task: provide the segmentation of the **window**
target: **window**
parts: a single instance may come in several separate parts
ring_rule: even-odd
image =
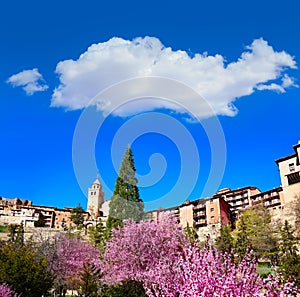
[[[213,216],[211,216],[211,218],[213,221],[215,217]]]
[[[289,168],[290,172],[295,171],[295,164],[294,163],[290,163],[289,166]]]
[[[288,175],[287,174],[288,182],[289,185],[299,183],[300,181],[300,177],[299,172],[294,172],[296,173],[292,173]]]
[[[213,212],[214,212],[214,208],[211,208],[210,211]]]

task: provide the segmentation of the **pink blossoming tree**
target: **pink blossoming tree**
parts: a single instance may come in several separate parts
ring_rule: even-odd
[[[49,252],[47,256],[50,270],[55,277],[55,287],[59,289],[77,289],[80,282],[80,278],[82,273],[84,269],[84,263],[89,264],[94,267],[99,267],[100,263],[100,253],[98,249],[90,244],[81,240],[77,238],[69,238],[63,234],[59,234],[55,239],[52,252]]]
[[[124,280],[131,279],[139,281],[143,279],[148,270],[156,269],[159,262],[163,260],[173,259],[177,259],[183,247],[188,244],[188,240],[173,218],[164,218],[159,224],[155,222],[142,222],[138,223],[126,221],[123,228],[112,229],[112,238],[106,242],[106,250],[103,256],[102,270],[104,274],[104,280],[108,283],[118,283]]]
[[[178,258],[172,261],[160,262],[156,268],[148,271],[143,281],[145,285],[147,294],[152,297],[162,296],[209,297],[221,296],[224,297],[280,297],[296,296],[297,291],[291,283],[284,283],[282,278],[278,275],[270,277],[264,281],[256,272],[256,261],[247,256],[243,260],[239,265],[235,265],[230,255],[220,253],[216,250],[212,248],[201,249],[197,246],[191,245],[182,251]]]
[[[171,297],[222,297],[284,297],[296,296],[297,291],[291,283],[285,283],[279,275],[271,276],[266,280],[261,279],[256,272],[256,263],[248,256],[237,266],[228,254],[223,254],[212,248],[201,249],[195,244],[190,243],[176,222],[170,218],[166,218],[158,223],[154,222],[143,222],[139,223],[125,222],[124,228],[113,230],[112,237],[107,243],[107,248],[104,254],[103,263],[104,281],[108,283],[117,283],[130,279],[142,282],[148,295],[152,297],[166,296]]]

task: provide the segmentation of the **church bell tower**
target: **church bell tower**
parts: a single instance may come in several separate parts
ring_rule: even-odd
[[[100,215],[100,208],[104,201],[104,194],[102,190],[102,186],[97,175],[96,179],[88,190],[88,195],[87,212],[89,212],[91,217],[91,219],[95,219],[99,217]]]

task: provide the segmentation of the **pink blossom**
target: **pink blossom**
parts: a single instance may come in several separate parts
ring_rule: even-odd
[[[49,258],[48,260],[51,265],[50,271],[55,275],[55,280],[56,286],[68,287],[69,288],[74,288],[78,282],[80,277],[80,273],[82,272],[84,263],[87,263],[95,265],[95,267],[99,267],[100,263],[100,253],[98,249],[90,244],[81,240],[77,238],[69,238],[61,234],[56,237],[56,242],[54,246],[55,249],[52,254],[49,254]]]
[[[264,280],[256,273],[256,262],[252,259],[250,254],[246,256],[240,264],[236,265],[229,254],[222,254],[213,248],[207,247],[203,249],[189,241],[173,219],[166,218],[159,222],[142,222],[138,223],[126,222],[123,228],[113,230],[112,238],[107,243],[107,248],[104,254],[103,263],[104,281],[108,283],[115,283],[130,279],[142,282],[147,293],[151,297],[249,297],[287,297],[296,296],[297,291],[292,283],[285,283],[278,273]]]
[[[149,270],[154,269],[162,259],[168,260],[171,259],[176,259],[182,247],[189,242],[173,218],[164,218],[159,223],[155,222],[142,222],[138,223],[126,221],[123,228],[113,229],[111,239],[106,244],[106,250],[104,254],[102,268],[105,275],[104,279],[108,283],[117,283],[125,279],[138,279],[143,278],[143,274]]]
[[[18,295],[12,291],[10,287],[6,284],[5,283],[0,285],[0,297],[18,297]]]

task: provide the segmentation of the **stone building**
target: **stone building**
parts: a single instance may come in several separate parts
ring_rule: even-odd
[[[299,164],[300,158],[300,141],[295,145],[293,147],[294,153],[276,160],[279,170],[280,175],[283,198],[282,199],[284,204],[287,204],[295,199],[296,199],[297,195],[300,195],[300,162]]]
[[[92,187],[88,189],[88,196],[87,211],[90,215],[90,219],[92,220],[96,220],[101,215],[100,210],[101,207],[104,202],[104,194],[102,190],[102,186],[97,176],[95,180],[91,186]]]
[[[294,207],[295,207],[294,203],[300,199],[300,141],[295,145],[293,147],[294,152],[289,155],[276,160],[279,170],[280,175],[282,192],[281,193],[281,200],[283,211],[283,215],[284,219],[288,220],[292,224],[296,224],[296,217],[294,211]]]

